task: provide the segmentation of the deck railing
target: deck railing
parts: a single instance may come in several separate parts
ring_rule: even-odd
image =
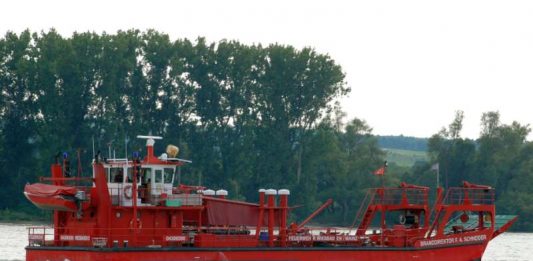
[[[449,189],[444,200],[444,205],[452,205],[473,204],[477,204],[490,205],[494,204],[495,198],[495,194],[494,189],[478,188],[467,188],[455,187]]]
[[[428,205],[428,190],[419,188],[375,188],[373,189],[369,189],[370,193],[375,194],[372,204],[377,205],[377,204],[390,205],[397,205],[405,202],[406,203],[412,205]]]
[[[139,228],[135,229],[125,228],[97,229],[64,227],[60,228],[46,227],[28,227],[28,245],[33,247],[44,246],[71,246],[119,248],[130,247],[222,247],[257,247],[266,246],[268,242],[268,233],[264,229],[259,236],[254,235],[254,228],[226,227],[201,227],[202,233],[198,233],[197,228],[192,230],[185,230],[174,228]],[[314,227],[305,229],[296,233],[288,233],[284,240],[287,246],[316,246],[327,245],[350,246],[380,245],[385,246],[407,246],[426,232],[421,229],[397,230],[392,229],[376,230],[372,233],[364,235],[356,235],[355,231],[350,232],[349,228],[336,228]],[[275,246],[280,246],[282,239],[277,229],[274,233]]]
[[[165,204],[165,200],[174,200],[174,206],[197,206],[202,205],[202,194],[167,194],[162,191],[164,190],[159,190],[157,194],[152,194],[153,190],[145,187],[138,187],[137,192],[138,206],[155,205],[161,205]],[[132,206],[133,202],[133,198],[131,185],[118,184],[118,187],[112,188],[108,188],[111,199],[112,205],[117,206]],[[128,192],[124,191],[128,189]]]

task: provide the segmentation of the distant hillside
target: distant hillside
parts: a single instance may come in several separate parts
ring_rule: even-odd
[[[426,152],[427,150],[427,146],[428,138],[424,138],[410,137],[401,135],[399,136],[377,136],[379,146],[382,148],[396,149],[403,150],[417,151]]]
[[[407,150],[384,148],[383,149],[386,153],[386,157],[387,161],[391,163],[395,163],[400,166],[405,167],[411,167],[417,162],[427,161],[427,157],[426,152],[421,151]]]

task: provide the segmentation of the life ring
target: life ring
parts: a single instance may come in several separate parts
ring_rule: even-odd
[[[405,225],[407,219],[406,218],[404,215],[400,215],[399,218],[399,222],[401,225]]]
[[[142,223],[140,219],[141,218],[137,218],[136,220],[137,224],[137,228],[142,229]],[[134,219],[132,218],[130,221],[130,228],[135,228],[133,223]]]
[[[126,185],[123,190],[124,194],[123,192],[125,198],[127,199],[131,199],[132,197],[132,186],[130,185]]]

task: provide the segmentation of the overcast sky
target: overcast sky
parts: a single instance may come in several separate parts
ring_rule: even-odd
[[[169,34],[173,39],[203,36],[209,40],[234,39],[246,43],[280,43],[300,47],[311,46],[319,52],[329,54],[345,70],[347,83],[352,89],[351,95],[341,101],[348,116],[365,119],[377,134],[428,137],[452,121],[456,110],[463,110],[465,114],[463,137],[478,138],[481,113],[498,109],[503,123],[509,124],[514,120],[524,124],[533,124],[533,1],[425,1],[386,0],[382,1],[273,1],[224,1],[220,0],[210,1],[112,1],[29,1],[4,1],[0,7],[0,34],[10,31],[20,32],[28,27],[31,31],[47,30],[52,27],[67,37],[75,31],[115,32],[120,29],[154,29]]]

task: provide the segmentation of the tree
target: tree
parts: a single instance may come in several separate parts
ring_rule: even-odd
[[[450,126],[450,130],[444,129],[434,135],[428,140],[428,152],[432,162],[439,162],[441,168],[445,173],[450,185],[460,185],[461,180],[466,180],[476,183],[489,185],[496,188],[497,207],[500,213],[518,213],[528,218],[530,210],[525,202],[531,199],[533,195],[530,185],[531,178],[529,174],[531,162],[533,157],[531,144],[526,139],[531,130],[529,125],[522,125],[516,122],[509,125],[500,123],[498,112],[485,112],[481,119],[481,131],[479,139],[475,141],[458,138],[456,126],[461,126],[460,121],[463,117],[462,114],[456,114],[456,118]],[[430,164],[413,167],[413,176],[423,172],[429,168]],[[516,229],[531,229],[533,226],[527,220],[518,222]]]
[[[495,134],[496,130],[500,124],[500,119],[499,121],[500,116],[498,111],[489,111],[491,112],[486,112],[482,114],[481,123],[481,130],[480,137],[491,137]]]
[[[531,130],[528,125],[523,126],[516,122],[514,122],[510,125],[501,124],[499,121],[499,112],[488,112],[483,114],[481,121],[482,133],[478,140],[479,146],[479,152],[477,158],[477,168],[478,172],[483,174],[479,176],[481,182],[500,188],[497,193],[505,191],[508,183],[512,176],[516,171],[520,163],[517,159],[519,154],[526,142],[527,136]]]
[[[449,125],[448,134],[451,139],[459,139],[460,137],[460,133],[462,129],[463,126],[464,112],[460,110],[456,111],[455,117],[452,123]]]
[[[460,111],[456,111],[454,119],[447,129],[443,127],[439,133],[433,135],[428,141],[428,153],[432,164],[438,163],[443,176],[439,177],[444,180],[445,187],[454,186],[460,186],[463,180],[468,180],[471,174],[473,169],[475,153],[475,144],[472,140],[460,138],[460,133],[462,129],[462,122],[464,118],[464,112]]]
[[[24,31],[18,36],[12,32],[8,32],[2,42],[0,52],[0,84],[2,96],[2,105],[0,112],[2,116],[1,125],[2,142],[0,151],[3,153],[0,158],[0,172],[5,179],[3,185],[8,188],[21,187],[26,181],[35,179],[35,173],[31,168],[31,160],[38,155],[33,146],[37,139],[34,122],[38,115],[38,109],[35,104],[37,100],[34,79],[34,55],[31,43],[31,35],[29,31]],[[1,189],[0,194],[3,198],[13,198],[9,200],[0,202],[0,208],[10,208],[18,205],[22,201],[21,197],[12,197],[10,189]]]
[[[497,205],[500,213],[511,213],[519,215],[519,220],[512,229],[516,231],[530,231],[533,227],[533,208],[530,203],[533,199],[533,143],[529,142],[522,149],[519,156],[515,159],[520,163],[515,167],[507,188],[501,193],[501,197],[498,198]]]
[[[371,128],[362,120],[356,118],[350,121],[343,130],[336,129],[336,120],[329,116],[309,132],[307,148],[303,154],[303,171],[304,175],[299,186],[301,187],[295,197],[297,201],[305,203],[305,207],[297,213],[301,215],[308,213],[330,197],[335,200],[334,209],[339,210],[334,213],[320,219],[324,222],[330,222],[334,221],[349,225],[356,213],[357,205],[360,204],[368,188],[380,184],[379,180],[371,173],[384,162],[384,153],[377,147],[377,139],[371,135]]]

